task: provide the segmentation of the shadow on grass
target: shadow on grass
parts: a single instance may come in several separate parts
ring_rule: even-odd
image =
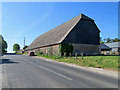
[[[86,56],[120,56],[120,55],[83,55]],[[81,56],[81,55],[80,54],[80,56]]]
[[[9,59],[0,59],[0,64],[9,64],[18,63],[20,62],[16,62]]]
[[[88,55],[91,56],[120,56],[120,55]]]

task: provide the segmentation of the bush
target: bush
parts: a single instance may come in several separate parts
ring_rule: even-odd
[[[43,55],[43,52],[39,51],[38,50],[37,55]]]
[[[62,57],[63,56],[65,52],[67,57],[68,55],[69,57],[69,53],[71,53],[72,55],[73,49],[73,48],[72,44],[60,44],[59,50]]]

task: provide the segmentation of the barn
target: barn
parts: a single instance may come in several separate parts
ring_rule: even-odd
[[[100,35],[100,31],[94,21],[94,20],[83,14],[81,14],[79,15],[57,27],[41,35],[34,40],[25,51],[26,52],[32,51],[36,53],[39,51],[44,53],[42,54],[46,54],[50,53],[52,55],[59,55],[61,53],[59,48],[61,44],[71,44],[73,47],[73,53],[71,54],[79,53],[77,54],[83,53],[87,55],[91,55],[100,54],[101,51],[100,46],[99,40],[100,38],[99,33]]]

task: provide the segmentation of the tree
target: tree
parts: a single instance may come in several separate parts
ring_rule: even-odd
[[[15,51],[15,52],[19,50],[20,50],[20,48],[19,43],[18,45],[17,43],[13,45],[13,51]]]
[[[100,43],[105,43],[102,41],[102,37],[100,37]]]
[[[119,38],[115,38],[114,40],[113,38],[113,42],[119,42],[120,40]]]
[[[104,44],[105,43],[107,39],[105,37],[103,40]]]
[[[23,48],[24,51],[28,46],[26,44]]]
[[[64,54],[65,52],[67,56],[71,53],[72,55],[73,49],[73,45],[71,44],[61,44],[59,48],[60,50],[61,56],[65,55]]]
[[[107,42],[105,43],[109,43],[113,42],[113,39],[107,38]]]
[[[120,42],[120,39],[118,38],[110,39],[112,38],[104,38],[102,42],[102,38],[100,36],[100,43],[109,43],[116,42]]]
[[[0,37],[0,55],[5,54],[7,51],[7,43],[2,36],[1,34]]]

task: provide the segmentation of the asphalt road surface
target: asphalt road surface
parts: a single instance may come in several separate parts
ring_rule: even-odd
[[[48,61],[42,60],[38,58],[32,57],[25,55],[8,54],[1,57],[3,58],[2,61],[2,88],[118,88],[118,80],[114,78],[105,76],[97,73],[95,73],[70,66],[59,63]]]

